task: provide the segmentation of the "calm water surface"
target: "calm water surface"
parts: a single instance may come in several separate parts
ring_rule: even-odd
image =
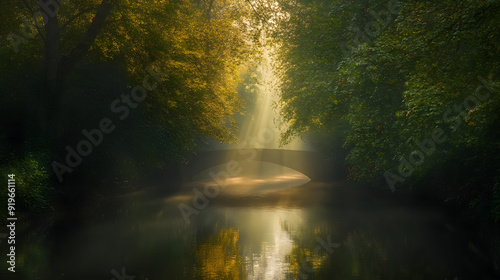
[[[178,207],[181,202],[193,207],[193,188],[203,190],[208,177],[199,176],[199,182],[186,183],[176,195],[163,196],[147,191],[121,197],[105,204],[102,208],[89,209],[88,218],[78,221],[64,221],[49,227],[47,231],[23,235],[16,276],[25,279],[136,279],[336,279],[493,279],[486,276],[480,261],[470,253],[470,244],[447,218],[442,210],[376,198],[343,183],[311,183],[306,177],[285,168],[277,169],[270,165],[260,164],[258,176],[244,175],[228,179],[228,185],[215,197],[209,199],[209,206],[190,216],[187,224]]]

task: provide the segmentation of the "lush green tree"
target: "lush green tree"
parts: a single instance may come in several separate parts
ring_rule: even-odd
[[[184,154],[195,149],[199,139],[207,137],[222,142],[232,142],[236,140],[233,115],[243,107],[237,91],[242,63],[255,54],[254,35],[258,30],[249,26],[252,19],[248,5],[241,1],[218,0],[136,1],[120,0],[58,1],[11,0],[2,2],[0,40],[0,79],[6,87],[5,100],[1,105],[2,123],[8,128],[2,131],[2,161],[8,168],[15,157],[24,158],[30,153],[48,155],[49,161],[40,157],[37,162],[44,167],[55,161],[66,165],[67,145],[76,150],[76,145],[85,138],[81,131],[99,128],[101,119],[110,118],[116,128],[112,133],[104,136],[102,146],[93,148],[93,152],[73,174],[65,173],[65,177],[74,177],[64,184],[82,191],[68,191],[76,196],[86,191],[78,186],[119,184],[149,175],[151,167],[164,167],[166,163],[174,165],[182,161]],[[134,91],[145,98],[140,102],[125,100]],[[26,147],[25,142],[36,142],[41,144],[29,146],[36,150]]]
[[[8,27],[2,36],[10,41],[12,48],[18,51],[25,45],[30,48],[21,55],[27,59],[21,63],[31,63],[38,60],[44,67],[45,84],[48,89],[44,98],[48,103],[47,110],[61,119],[61,101],[66,93],[68,78],[74,73],[73,69],[84,63],[99,63],[103,61],[113,61],[127,76],[129,86],[141,85],[149,67],[169,75],[161,78],[166,82],[155,90],[148,103],[157,114],[176,131],[191,134],[200,132],[221,141],[235,140],[226,126],[239,104],[235,92],[239,64],[248,56],[250,49],[244,24],[237,21],[242,18],[241,3],[228,1],[147,1],[102,0],[81,2],[69,1],[60,4],[50,1],[46,5],[59,6],[58,11],[47,16],[45,6],[31,1],[12,1],[4,13],[16,11],[5,18],[5,25],[13,30],[21,30],[31,23],[27,30],[38,34],[29,41],[16,41],[17,35],[7,34]],[[19,61],[17,54],[10,54],[11,59]],[[192,137],[182,137],[185,144]],[[31,17],[42,13],[43,18]],[[35,28],[35,19],[39,27]]]
[[[338,135],[347,153],[346,162],[350,169],[350,178],[367,180],[388,190],[431,192],[465,207],[473,209],[476,213],[493,211],[489,218],[498,219],[498,166],[499,118],[500,98],[498,94],[499,60],[499,4],[494,1],[422,1],[418,2],[394,1],[358,1],[336,2],[319,1],[280,1],[280,24],[273,34],[279,45],[280,69],[282,77],[282,105],[284,118],[291,124],[284,136],[284,142],[297,135],[314,132]],[[436,129],[440,129],[442,140],[438,143],[433,138]]]

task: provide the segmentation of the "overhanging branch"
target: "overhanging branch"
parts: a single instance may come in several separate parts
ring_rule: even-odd
[[[33,19],[35,23],[35,27],[39,36],[40,36],[43,42],[45,42],[45,39],[42,34],[38,26],[38,24],[33,7],[33,6],[28,5],[27,1],[26,0],[22,0],[23,3],[26,7],[30,13],[32,16],[33,14]]]
[[[80,61],[88,52],[105,23],[107,17],[111,11],[112,7],[111,0],[103,0],[97,11],[95,16],[90,25],[86,33],[80,43],[76,47],[72,49],[68,55],[63,58],[63,70],[65,74]]]

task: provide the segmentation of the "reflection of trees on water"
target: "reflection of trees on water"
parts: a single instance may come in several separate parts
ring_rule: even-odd
[[[425,279],[436,279],[447,276],[454,270],[447,265],[442,256],[432,254],[432,248],[425,245],[424,241],[413,238],[409,235],[401,232],[397,236],[393,233],[386,232],[382,229],[376,232],[360,230],[349,231],[346,235],[340,234],[343,238],[339,240],[337,229],[320,226],[312,227],[301,227],[297,229],[291,228],[286,222],[282,222],[281,226],[283,230],[287,231],[293,241],[293,248],[288,257],[289,269],[285,279],[302,279],[300,275],[307,275],[309,279]],[[315,255],[315,250],[319,244],[316,238],[320,237],[325,241],[327,236],[331,236],[331,242],[340,242],[341,246],[329,254],[323,248],[319,251],[319,255]]]
[[[286,275],[286,279],[302,279],[300,275],[308,275],[309,278],[315,275],[324,266],[327,261],[328,256],[326,256],[326,252],[322,248],[318,253],[320,254],[315,254],[315,250],[319,244],[316,240],[317,237],[323,238],[329,235],[330,230],[324,226],[306,227],[301,226],[299,229],[294,229],[285,221],[281,221],[280,224],[282,229],[288,233],[293,242],[293,246],[292,250],[287,258],[289,265],[289,270]]]
[[[227,229],[222,229],[217,235],[209,237],[208,241],[198,245],[196,251],[196,274],[204,279],[240,279],[243,274],[241,270],[242,266],[240,251],[241,247],[238,243],[239,237],[239,231],[234,228],[229,228]]]

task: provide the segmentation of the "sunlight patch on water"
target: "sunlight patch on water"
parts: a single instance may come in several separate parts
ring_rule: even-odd
[[[290,168],[271,163],[263,162],[253,162],[249,163],[239,162],[242,170],[238,176],[229,177],[224,181],[227,186],[222,189],[222,192],[227,195],[243,196],[254,195],[263,195],[267,192],[290,188],[302,185],[310,181],[308,177],[301,173]],[[209,176],[210,172],[216,173],[226,165],[220,165],[205,171],[195,177],[196,181],[209,186],[214,186],[218,184]]]
[[[291,253],[294,243],[289,233],[280,226],[285,221],[295,228],[299,228],[303,222],[303,214],[301,209],[285,210],[269,210],[227,209],[225,215],[228,222],[237,224],[240,232],[240,237],[242,245],[241,252],[243,259],[243,265],[246,276],[245,279],[285,279],[286,272],[289,270],[289,262],[287,258]]]

